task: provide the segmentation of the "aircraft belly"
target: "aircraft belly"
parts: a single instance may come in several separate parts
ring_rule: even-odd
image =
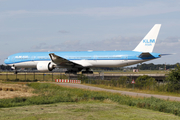
[[[124,66],[136,64],[140,62],[144,62],[144,60],[99,60],[93,61],[94,60],[88,62],[92,64],[92,67],[123,67]]]
[[[27,62],[17,63],[13,64],[15,67],[20,68],[36,68],[37,63],[33,61],[29,61]]]
[[[84,67],[121,67],[129,65],[131,65],[147,61],[149,60],[86,60],[88,61],[84,61],[87,62]],[[15,65],[15,67],[20,68],[35,68],[37,67],[37,63],[41,61],[27,61],[29,62],[17,63],[10,65],[11,66]],[[63,67],[67,68],[69,66],[60,66]],[[80,61],[73,61],[75,62],[79,62],[80,64]],[[60,67],[59,65],[58,67]]]

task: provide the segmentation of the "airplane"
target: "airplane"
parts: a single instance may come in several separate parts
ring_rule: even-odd
[[[11,68],[15,70],[18,68],[37,68],[38,71],[47,72],[47,71],[51,71],[56,68],[65,68],[67,69],[66,73],[72,73],[76,74],[78,72],[82,71],[82,73],[92,73],[94,72],[90,69],[92,68],[99,67],[122,67],[131,65],[144,62],[155,59],[159,58],[164,54],[157,53],[153,53],[153,51],[161,25],[162,24],[155,24],[151,30],[148,33],[141,41],[136,47],[134,50],[130,51],[84,51],[74,52],[76,51],[70,52],[26,52],[14,54],[8,57],[4,62],[6,65],[11,66]]]

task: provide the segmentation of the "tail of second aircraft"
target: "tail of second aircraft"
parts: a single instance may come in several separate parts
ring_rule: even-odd
[[[144,52],[150,52],[150,54],[153,50],[154,46],[156,42],[157,37],[161,26],[161,24],[155,24],[151,30],[149,32],[142,40],[138,45],[133,51]]]

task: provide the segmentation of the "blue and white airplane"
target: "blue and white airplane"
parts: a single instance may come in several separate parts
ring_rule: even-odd
[[[135,64],[140,63],[151,60],[156,59],[161,57],[161,53],[153,53],[153,49],[155,45],[156,41],[161,25],[162,24],[155,24],[151,30],[149,32],[142,40],[133,51],[93,51],[71,52],[27,52],[14,54],[8,57],[4,62],[13,69],[22,68],[37,68],[37,70],[42,71],[51,71],[55,68],[67,68],[67,72],[65,73],[76,73],[83,70],[84,69],[83,73],[91,73],[93,72],[89,69],[91,68],[98,67],[121,67]]]

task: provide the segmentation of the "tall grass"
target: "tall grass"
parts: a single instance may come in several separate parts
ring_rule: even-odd
[[[11,99],[0,99],[0,108],[9,107],[19,106],[30,105],[50,104],[54,103],[63,102],[76,102],[92,100],[97,100],[102,101],[108,99],[117,103],[132,106],[136,106],[140,108],[144,108],[163,112],[170,113],[180,116],[180,103],[178,102],[173,102],[171,101],[158,99],[153,97],[149,98],[134,98],[124,95],[117,94],[113,93],[92,91],[74,88],[61,87],[57,85],[46,83],[31,83],[27,85],[35,89],[35,91],[34,91],[37,95],[38,96],[28,97],[21,97],[23,98],[18,97]]]

